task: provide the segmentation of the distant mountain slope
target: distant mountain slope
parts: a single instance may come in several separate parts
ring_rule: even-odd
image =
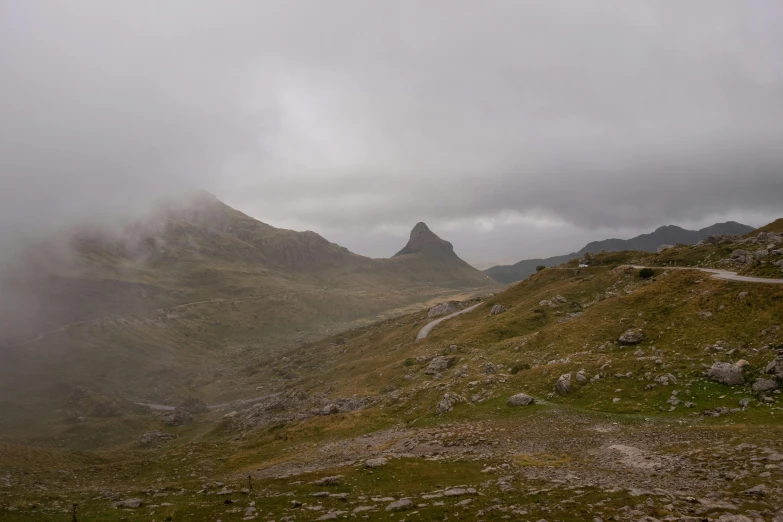
[[[420,222],[411,233],[411,242],[393,259],[371,259],[351,252],[311,231],[299,232],[277,228],[254,219],[226,205],[210,195],[202,194],[189,204],[162,210],[151,219],[129,225],[120,232],[99,230],[81,231],[61,244],[45,244],[30,251],[14,272],[2,282],[3,296],[14,296],[14,310],[0,309],[4,338],[13,330],[36,332],[75,322],[172,306],[182,303],[221,298],[226,299],[296,291],[306,287],[336,287],[349,290],[366,291],[400,290],[411,285],[445,288],[472,288],[494,284],[489,278],[457,257],[450,243],[439,238]],[[411,299],[428,292],[409,288]]]
[[[610,239],[591,242],[578,251],[570,254],[541,259],[533,259],[523,260],[512,265],[498,265],[485,270],[485,274],[502,283],[510,283],[524,279],[534,272],[538,265],[556,266],[576,257],[580,257],[586,252],[596,253],[602,251],[616,251],[633,250],[653,252],[661,245],[688,244],[694,244],[710,235],[721,234],[743,235],[753,231],[753,227],[731,221],[715,224],[697,231],[687,230],[677,226],[670,225],[660,227],[651,233],[643,234],[627,240],[619,239]]]

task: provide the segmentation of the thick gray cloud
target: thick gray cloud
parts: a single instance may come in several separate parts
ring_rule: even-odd
[[[311,229],[367,255],[391,255],[414,223],[424,219],[471,261],[506,260],[568,251],[591,239],[635,234],[665,223],[698,226],[733,217],[759,225],[783,212],[783,5],[775,0],[685,2],[614,0],[569,2],[303,2],[43,2],[20,0],[3,3],[0,14],[0,174],[2,183],[0,239],[73,220],[132,210],[192,186],[201,186],[248,213],[274,225]]]

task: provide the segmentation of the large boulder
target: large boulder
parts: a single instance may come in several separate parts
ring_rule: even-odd
[[[428,366],[425,371],[425,374],[430,375],[434,375],[442,372],[446,370],[452,366],[456,359],[456,357],[452,356],[438,356],[431,360]]]
[[[630,329],[623,333],[618,339],[621,344],[626,345],[633,345],[638,344],[644,339],[644,335],[642,329],[638,328],[636,329]]]
[[[739,385],[745,383],[741,368],[735,364],[724,362],[715,362],[708,372],[707,375],[711,380],[730,385]]]
[[[429,311],[427,316],[431,318],[454,313],[458,311],[458,309],[453,302],[443,302],[433,306]]]
[[[524,393],[519,393],[510,397],[507,402],[508,406],[524,406],[533,404],[536,400],[534,398]]]
[[[768,363],[765,369],[766,373],[774,374],[778,379],[783,379],[783,354],[780,354],[774,359]]]
[[[754,382],[752,386],[752,390],[757,393],[772,391],[778,389],[778,384],[776,380],[772,379],[759,378]]]
[[[566,373],[568,374],[561,375],[557,380],[554,387],[555,392],[561,395],[567,395],[571,390],[571,373]]]

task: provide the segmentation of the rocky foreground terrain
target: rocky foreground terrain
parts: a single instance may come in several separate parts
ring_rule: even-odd
[[[604,520],[783,521],[783,417],[779,388],[783,383],[783,285],[719,280],[699,270],[668,269],[667,265],[728,268],[755,275],[777,271],[783,240],[775,230],[747,237],[715,236],[697,245],[662,248],[660,253],[620,252],[590,255],[557,268],[547,268],[507,290],[471,302],[448,302],[289,350],[253,369],[254,384],[235,400],[215,405],[196,398],[171,400],[167,409],[152,410],[120,398],[106,397],[87,387],[63,392],[57,421],[46,437],[8,436],[0,444],[0,517],[4,520],[264,520]],[[462,311],[437,325],[425,339],[415,340],[426,323]],[[655,266],[649,273],[631,265]]]

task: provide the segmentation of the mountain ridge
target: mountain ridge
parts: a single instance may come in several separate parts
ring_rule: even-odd
[[[511,265],[497,265],[484,270],[485,274],[502,283],[510,283],[524,279],[534,272],[537,266],[556,266],[576,257],[582,256],[587,252],[635,250],[649,252],[657,251],[658,246],[666,244],[694,244],[710,235],[718,234],[741,235],[752,232],[755,228],[732,221],[728,221],[723,223],[717,223],[696,231],[688,230],[675,225],[666,225],[659,227],[651,233],[644,234],[628,239],[619,239],[615,238],[589,242],[581,249],[573,253],[545,258],[526,259]]]

